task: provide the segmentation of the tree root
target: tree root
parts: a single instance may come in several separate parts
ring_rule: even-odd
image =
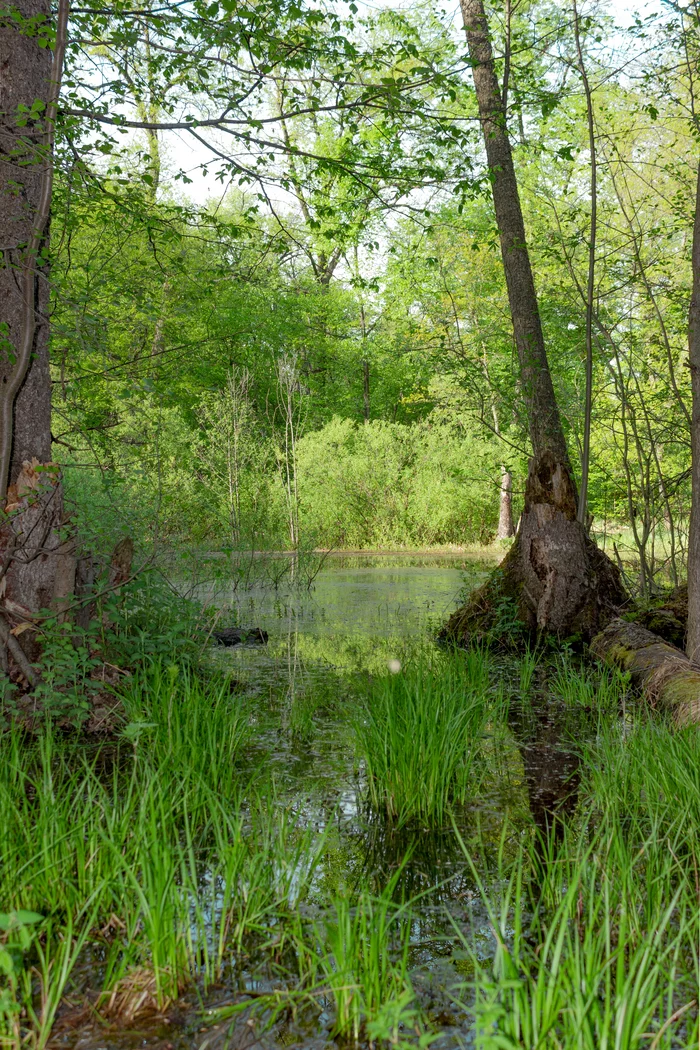
[[[576,493],[568,467],[548,452],[537,460],[531,460],[526,489],[524,510],[514,544],[497,570],[450,619],[443,629],[442,637],[460,644],[486,637],[506,641],[523,633],[547,632],[560,637],[576,636],[589,641],[628,601],[618,568],[591,540],[582,524],[576,520]]]

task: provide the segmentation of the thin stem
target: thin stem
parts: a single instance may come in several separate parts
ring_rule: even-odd
[[[595,285],[596,240],[597,230],[597,166],[594,116],[592,92],[585,65],[581,43],[579,15],[576,0],[573,0],[574,30],[578,61],[586,102],[590,160],[590,198],[591,206],[586,305],[586,378],[583,445],[581,481],[577,515],[579,522],[585,525],[587,518],[587,497],[590,466],[590,447],[592,411],[593,361],[593,320]]]

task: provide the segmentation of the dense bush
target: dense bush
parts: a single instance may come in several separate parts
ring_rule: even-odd
[[[353,548],[471,543],[488,541],[493,535],[498,519],[499,469],[494,445],[445,421],[433,421],[438,414],[434,412],[425,420],[411,425],[376,420],[364,424],[336,417],[320,430],[306,434],[298,445],[298,465],[302,523],[305,528],[325,541]]]

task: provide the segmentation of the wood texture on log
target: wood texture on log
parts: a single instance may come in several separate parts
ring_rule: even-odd
[[[650,704],[669,710],[677,726],[700,724],[700,668],[694,665],[682,651],[640,625],[615,618],[591,642],[591,652],[606,663],[629,673],[633,685]]]

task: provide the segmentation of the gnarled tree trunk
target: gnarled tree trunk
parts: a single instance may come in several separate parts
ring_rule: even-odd
[[[36,675],[29,662],[37,655],[36,633],[31,627],[40,611],[58,603],[59,611],[72,589],[75,561],[72,541],[58,531],[65,524],[60,476],[51,459],[51,387],[48,352],[49,330],[48,310],[49,294],[46,254],[52,186],[54,122],[66,39],[68,0],[60,1],[54,50],[41,46],[36,26],[52,19],[49,0],[19,0],[14,9],[18,16],[0,26],[0,228],[4,232],[0,280],[0,612],[3,668],[7,669],[7,649],[20,672],[31,682]]]
[[[525,495],[525,504],[514,544],[497,570],[470,598],[469,602],[451,616],[442,633],[445,638],[460,642],[486,634],[498,624],[504,599],[510,600],[522,624],[532,632],[544,630],[563,635],[579,634],[588,639],[611,618],[625,599],[618,569],[593,542],[576,518],[576,494],[569,471],[548,451],[531,460]]]
[[[453,615],[443,633],[460,642],[470,634],[492,625],[504,596],[514,599],[521,620],[529,627],[568,635],[579,632],[590,637],[625,597],[618,570],[591,541],[583,525],[577,521],[577,493],[549,367],[537,301],[504,106],[494,64],[483,0],[461,0],[462,10],[487,157],[522,386],[533,453],[526,486],[525,504],[516,540],[497,573],[472,599],[468,606]]]

